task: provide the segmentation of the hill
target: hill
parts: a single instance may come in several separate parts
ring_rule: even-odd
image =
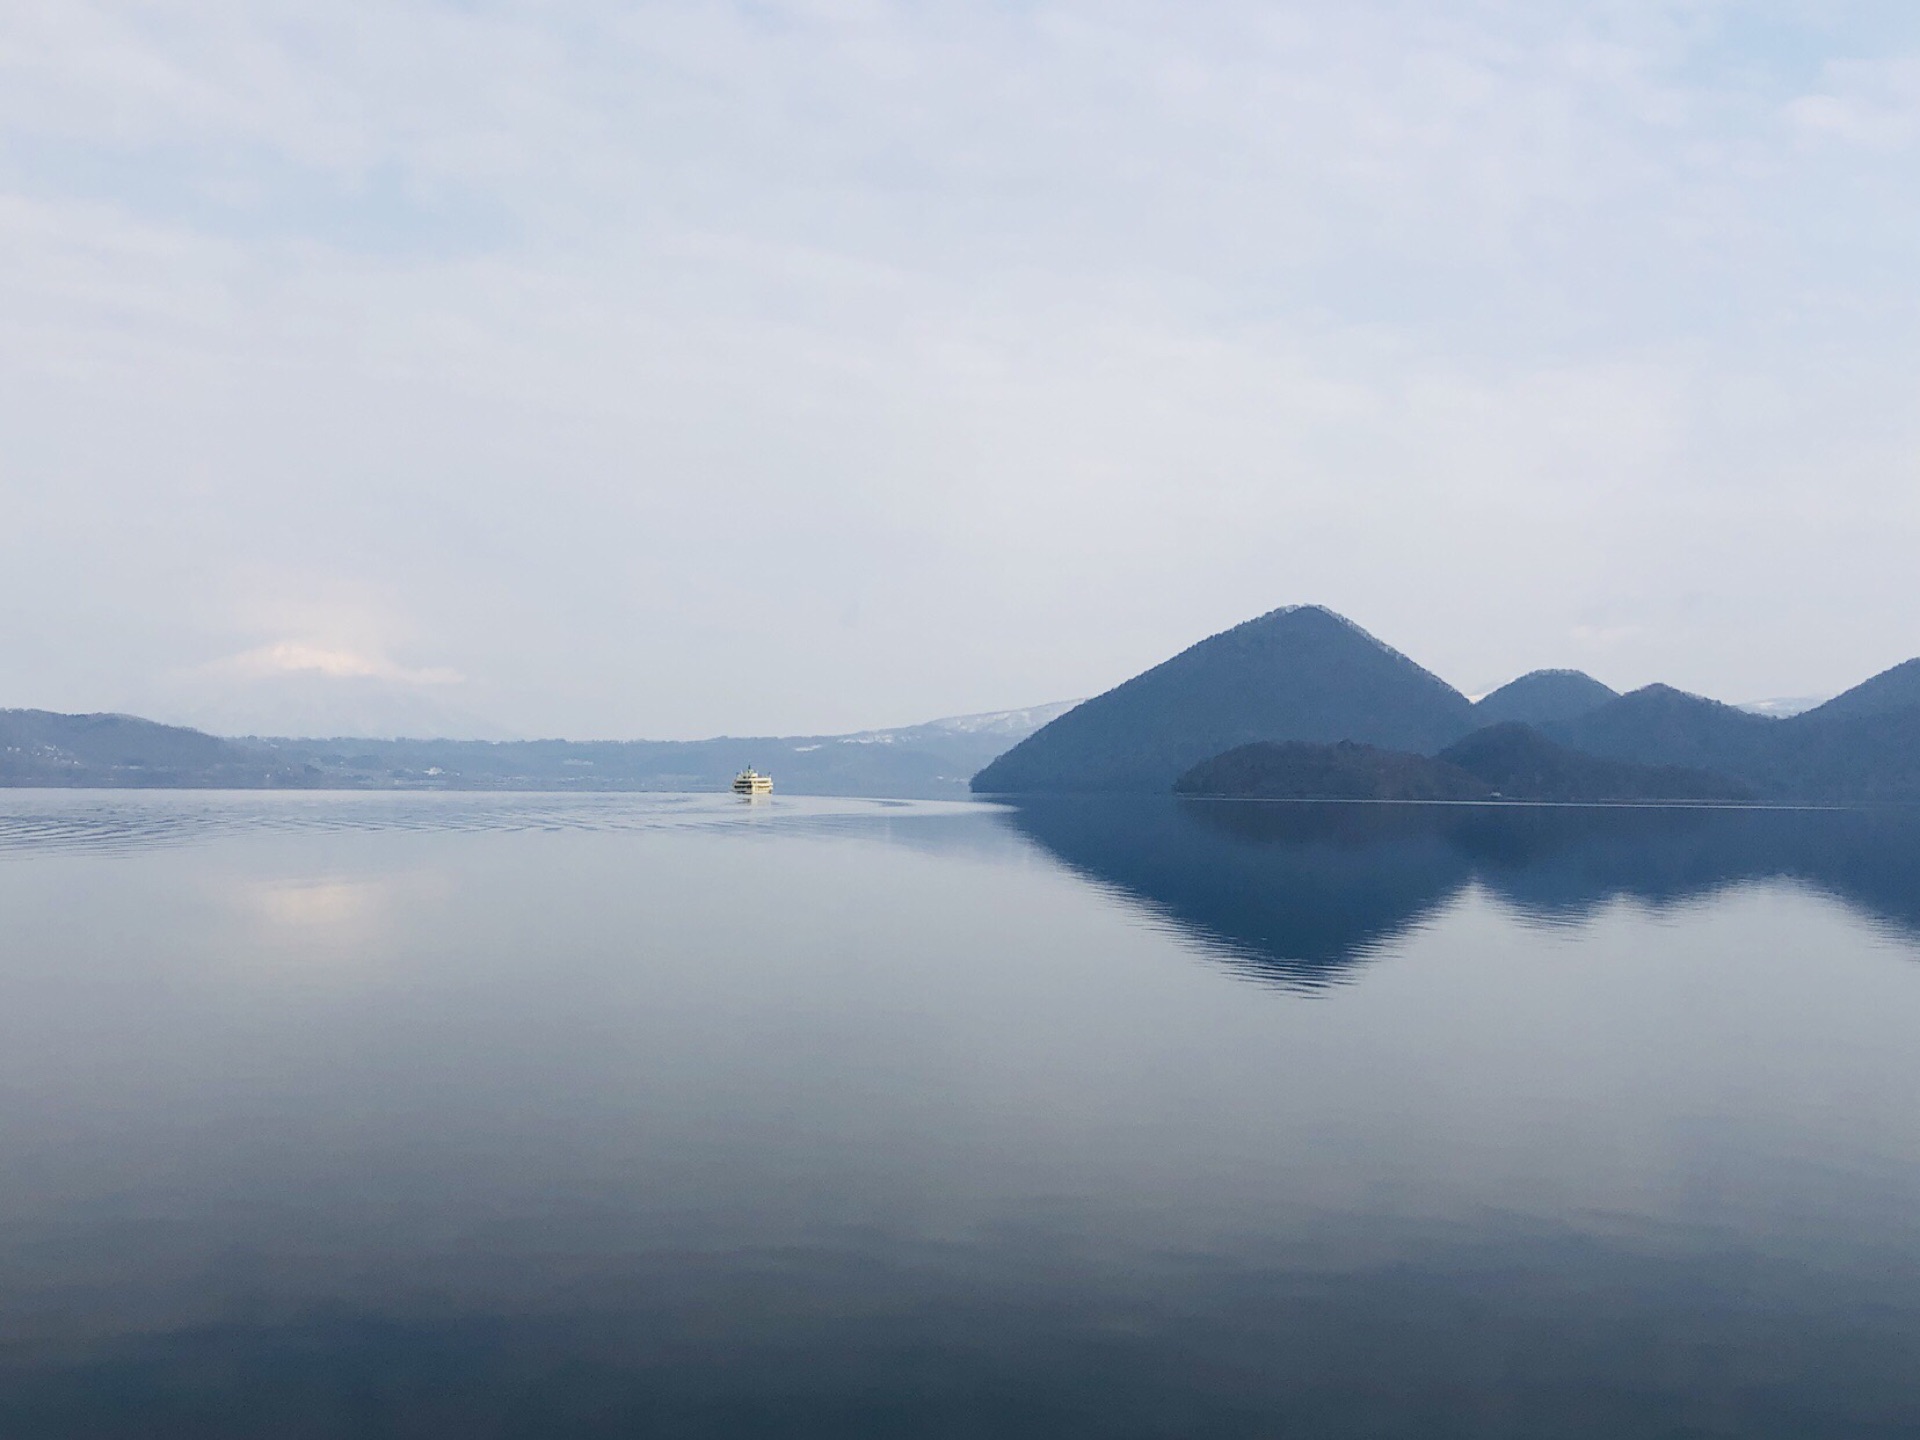
[[[1534,725],[1577,718],[1619,697],[1616,691],[1580,671],[1568,669],[1540,669],[1521,676],[1481,698],[1474,706],[1476,719],[1483,727],[1511,721]]]
[[[1794,717],[1816,723],[1828,720],[1894,713],[1899,711],[1920,708],[1920,658],[1914,658],[1890,668],[1833,698]]]
[[[1780,722],[1777,742],[1755,784],[1783,799],[1828,803],[1920,803],[1920,706],[1896,710],[1838,715],[1814,711]]]
[[[753,763],[774,773],[780,793],[938,798],[965,796],[968,776],[1068,705],[950,717],[913,726],[838,735],[732,738],[691,741],[525,741],[219,738],[191,729],[117,715],[74,716],[41,711],[0,711],[0,786],[250,788],[269,786],[352,789],[667,791],[723,790],[742,764]]]
[[[0,710],[0,786],[239,787],[304,783],[298,769],[242,745],[193,730],[118,714],[71,715],[37,710]]]
[[[1672,765],[1647,765],[1590,755],[1561,746],[1528,725],[1508,722],[1477,730],[1435,757],[1482,782],[1504,798],[1546,802],[1674,801],[1748,802],[1755,797],[1750,786],[1708,771]]]
[[[1741,782],[1763,799],[1787,803],[1920,803],[1920,704],[1900,705],[1905,685],[1920,674],[1920,663],[1908,662],[1817,708],[1786,719],[1771,719],[1662,686],[1645,687],[1577,719],[1543,727],[1552,739],[1592,754],[1644,764],[1709,771]]]
[[[1785,723],[1656,683],[1619,697],[1582,716],[1540,727],[1551,740],[1590,755],[1653,766],[1672,766],[1712,772],[1745,780],[1767,773],[1767,759],[1778,744],[1778,727]]]
[[[1292,741],[1288,742],[1258,742],[1238,747],[1194,766],[1177,778],[1173,789],[1179,794],[1259,799],[1405,801],[1468,800],[1493,798],[1489,784],[1444,760],[1342,741],[1331,745]]]
[[[1212,637],[1066,713],[1002,755],[973,778],[972,789],[980,793],[1164,792],[1193,764],[1258,741],[1354,742],[1394,750],[1432,752],[1472,728],[1473,707],[1457,690],[1345,619],[1319,606],[1279,609]]]

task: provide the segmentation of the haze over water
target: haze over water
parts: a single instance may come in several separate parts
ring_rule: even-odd
[[[1920,1432],[1920,860],[1911,814],[1056,802],[1022,807],[665,796],[12,794],[0,812],[0,1433],[41,1436],[405,1435],[1888,1436]]]

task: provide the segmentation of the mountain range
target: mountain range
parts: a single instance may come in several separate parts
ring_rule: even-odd
[[[1002,751],[1072,706],[1066,703],[951,717],[911,726],[838,735],[718,738],[698,741],[532,741],[227,738],[123,715],[71,715],[31,710],[0,710],[0,786],[179,788],[512,789],[520,790],[647,791],[723,790],[743,764],[774,772],[781,792],[928,798],[965,796],[969,777]]]
[[[1519,724],[1538,732],[1535,739],[1505,741],[1506,749],[1531,748],[1536,783],[1586,798],[1649,798],[1662,788],[1647,776],[1592,762],[1659,770],[1688,794],[1790,803],[1920,802],[1920,659],[1907,661],[1810,710],[1776,719],[1657,684],[1622,695],[1576,670],[1534,671],[1474,702],[1404,655],[1335,613],[1314,605],[1281,608],[1210,638],[1042,726],[974,776],[976,793],[1164,792],[1195,767],[1251,745],[1354,745],[1429,758],[1490,725]],[[1235,771],[1254,794],[1265,784],[1291,793],[1304,772],[1283,777],[1281,765],[1345,767],[1334,787],[1361,785],[1354,755],[1315,758],[1296,750]],[[1365,761],[1394,771],[1382,785],[1412,784],[1414,772],[1398,762]],[[1228,766],[1206,783],[1225,785]]]
[[[992,794],[1165,793],[1197,767],[1210,793],[1395,797],[1490,794],[1537,799],[1750,799],[1780,803],[1920,802],[1920,659],[1908,660],[1813,708],[1780,719],[1656,684],[1622,695],[1577,670],[1534,670],[1474,702],[1415,661],[1322,606],[1288,606],[1233,627],[1092,699],[839,735],[622,742],[225,738],[128,716],[0,710],[0,786],[266,787],[575,790],[720,790],[744,763],[775,772],[783,793],[927,797]]]

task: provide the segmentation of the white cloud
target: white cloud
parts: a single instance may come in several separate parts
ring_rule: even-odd
[[[439,686],[462,684],[463,678],[456,670],[445,667],[407,668],[385,656],[293,640],[283,640],[254,648],[211,663],[206,667],[209,671],[251,677],[260,677],[310,673],[331,678],[368,678],[393,681],[408,685]]]
[[[1837,141],[1874,150],[1897,151],[1909,147],[1920,133],[1920,58],[1833,62],[1825,67],[1822,89],[1796,98],[1785,107],[1788,118],[1810,141]]]

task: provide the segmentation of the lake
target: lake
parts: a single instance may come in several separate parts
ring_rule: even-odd
[[[1904,813],[1059,801],[1016,806],[703,796],[275,795],[0,791],[0,1433],[9,1437],[1124,1436],[1852,1437],[1920,1435],[1920,818]]]

